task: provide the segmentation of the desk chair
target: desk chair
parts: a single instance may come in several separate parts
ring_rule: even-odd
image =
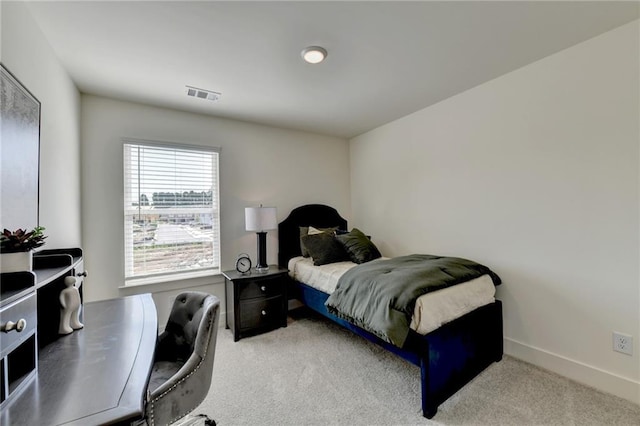
[[[183,417],[193,410],[203,401],[209,390],[211,384],[219,316],[220,300],[216,297],[202,292],[186,292],[178,295],[175,300],[164,332],[160,335],[157,342],[154,363],[148,388],[148,400],[146,406],[146,420],[149,426],[167,425]]]

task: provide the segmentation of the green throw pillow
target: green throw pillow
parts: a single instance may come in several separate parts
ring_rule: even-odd
[[[326,264],[349,260],[349,257],[342,245],[337,241],[335,236],[324,231],[323,233],[306,235],[301,237],[301,242],[306,248],[310,256],[312,257],[314,265],[318,266]]]
[[[343,246],[352,261],[359,264],[367,262],[381,257],[381,254],[373,242],[362,232],[356,228],[353,228],[348,234],[338,235],[335,237]]]
[[[303,226],[299,227],[300,233],[300,243],[301,253],[303,257],[308,257],[310,256],[308,251],[304,245],[301,238],[309,234],[309,228],[314,228],[312,227],[307,226],[301,227]],[[337,227],[333,227],[331,228],[317,228],[316,231],[320,231],[332,234],[339,228]]]

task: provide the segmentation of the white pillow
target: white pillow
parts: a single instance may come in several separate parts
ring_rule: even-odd
[[[320,230],[316,228],[309,226],[307,235],[311,235],[318,234],[325,232],[325,231]]]

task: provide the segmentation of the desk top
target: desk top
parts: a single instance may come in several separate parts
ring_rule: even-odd
[[[147,385],[152,366],[157,334],[157,313],[150,293],[116,299],[86,303],[83,308],[83,328],[60,338],[41,349],[38,358],[38,371],[36,376],[0,415],[0,423],[8,425],[97,424],[121,422],[143,417],[144,403]]]

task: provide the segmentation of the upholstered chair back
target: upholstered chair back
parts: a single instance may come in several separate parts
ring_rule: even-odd
[[[164,331],[158,338],[155,361],[149,385],[150,396],[147,405],[147,424],[152,425],[163,425],[172,423],[189,413],[198,406],[207,395],[211,383],[219,317],[220,301],[215,296],[200,292],[185,292],[176,297]]]

